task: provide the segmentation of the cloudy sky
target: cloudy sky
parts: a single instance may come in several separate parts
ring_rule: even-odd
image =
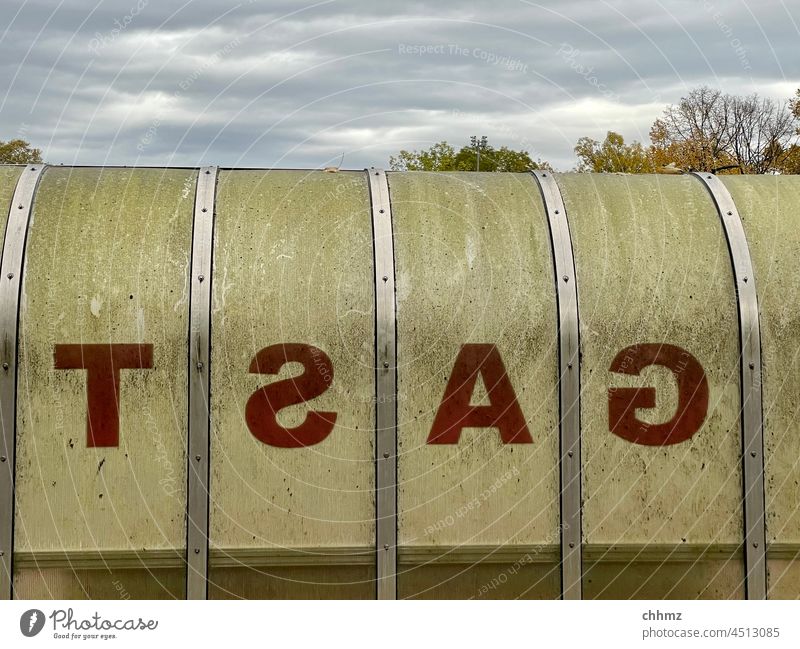
[[[22,137],[42,149],[49,163],[314,167],[338,163],[343,153],[345,168],[388,164],[388,155],[402,148],[421,148],[443,139],[460,145],[473,134],[488,136],[492,144],[524,149],[564,170],[574,166],[573,145],[584,134],[599,139],[612,129],[630,138],[647,140],[649,127],[667,103],[675,102],[691,88],[704,83],[734,93],[756,92],[783,101],[800,87],[800,3],[788,0],[513,0],[472,1],[246,0],[236,3],[201,0],[61,0],[0,0],[0,77],[0,140]]]

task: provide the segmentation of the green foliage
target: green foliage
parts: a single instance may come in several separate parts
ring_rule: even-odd
[[[427,149],[410,151],[402,150],[395,156],[390,156],[390,169],[397,171],[475,171],[477,167],[477,150],[469,145],[462,146],[457,153],[453,146],[443,140]],[[549,165],[541,160],[533,161],[527,151],[521,150],[517,151],[504,146],[497,149],[487,144],[480,152],[480,171],[495,172],[526,172],[541,168],[550,169]]]
[[[426,150],[416,151],[401,150],[398,155],[390,157],[390,169],[398,171],[438,171],[455,170],[455,149],[444,140]]]
[[[20,139],[16,139],[5,142],[0,140],[0,164],[37,164],[42,163],[41,150],[31,147],[29,143]]]
[[[583,137],[579,139],[574,149],[579,161],[577,169],[582,172],[611,173],[615,172],[632,173],[650,173],[656,170],[647,149],[639,142],[635,141],[630,144],[625,144],[623,136],[610,130],[602,143],[587,137]]]

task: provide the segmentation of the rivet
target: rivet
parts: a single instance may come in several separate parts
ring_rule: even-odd
[[[750,369],[754,369],[754,363],[750,362],[752,363],[749,363],[749,367]]]
[[[563,281],[566,282],[570,281],[569,280],[569,277],[566,275],[563,276]]]
[[[712,177],[711,175],[708,175],[706,178],[710,180]]]
[[[198,362],[196,365],[196,366],[198,370],[202,370],[204,365],[203,366],[203,362]]]
[[[559,214],[560,212],[559,210],[555,210],[554,212],[555,214]]]
[[[376,171],[375,174],[377,176],[381,175],[380,174],[380,173]]]
[[[379,209],[379,213],[383,214],[384,212],[385,214],[385,210],[383,209]]]
[[[36,167],[32,167],[31,170],[32,172],[37,170],[37,168]]]
[[[747,283],[748,279],[747,277],[744,277],[743,280],[744,283]]]
[[[202,282],[203,282],[205,278],[204,279],[204,275],[199,275],[198,278],[199,281]]]
[[[754,548],[758,548],[758,543],[756,542],[754,542],[753,545]]]
[[[196,461],[200,461],[201,460],[201,456],[200,455],[196,455],[195,457]]]
[[[205,173],[206,175],[210,175],[211,171],[210,173],[210,170],[206,170]]]
[[[389,545],[388,544],[384,544],[384,550],[388,550],[389,549]]]
[[[201,212],[205,213],[207,212],[207,208],[203,207],[201,210]]]
[[[0,456],[0,462],[5,462],[6,460],[6,456]]]
[[[756,453],[754,450],[752,453],[751,451],[751,457],[755,458],[757,454]]]
[[[542,177],[547,177],[547,175],[548,174],[544,173],[543,172]]]
[[[0,557],[4,556],[5,552],[4,554],[4,551],[0,551]]]
[[[388,368],[389,367],[389,363],[388,362],[384,362],[383,364],[384,368]]]
[[[384,282],[388,281],[388,276],[386,275],[385,274],[382,278],[382,279]]]
[[[21,202],[18,206],[18,209],[23,209],[24,207],[24,206]]]
[[[388,458],[389,457],[389,453],[388,452],[384,452],[383,455],[384,458]]]
[[[572,363],[568,363],[568,369],[572,369],[573,365]]]
[[[5,361],[2,365],[2,366],[4,370],[8,370],[9,368],[9,364],[6,362]]]
[[[14,273],[8,273],[8,275],[7,276],[9,280],[14,278]]]
[[[728,211],[727,214],[727,215],[732,216],[733,214],[733,212],[732,211]]]
[[[574,548],[575,546],[574,542],[570,542],[569,545],[570,548]]]
[[[195,554],[199,554],[200,552],[201,551],[197,548],[194,550]]]
[[[573,451],[568,451],[568,455],[569,457],[573,457]]]

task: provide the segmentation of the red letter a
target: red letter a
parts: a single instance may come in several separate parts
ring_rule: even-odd
[[[460,350],[427,441],[430,444],[458,444],[462,428],[498,428],[503,443],[532,443],[532,439],[500,355],[494,344],[464,344]],[[490,404],[486,406],[469,405],[479,373],[486,388]]]

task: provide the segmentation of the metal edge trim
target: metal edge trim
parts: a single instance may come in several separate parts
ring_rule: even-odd
[[[22,274],[27,237],[35,194],[46,165],[42,164],[26,165],[18,179],[9,209],[0,267],[0,337],[3,341],[2,350],[2,371],[0,375],[0,419],[3,435],[3,447],[0,451],[0,526],[0,599],[13,599],[13,562],[15,486],[15,469],[17,369],[19,312]]]
[[[716,561],[741,560],[742,556],[742,550],[741,545],[736,543],[711,545],[699,543],[693,544],[591,544],[584,546],[583,557],[587,564],[594,564],[623,563],[630,564],[653,563],[661,564],[692,563],[704,561]]]
[[[708,172],[691,172],[702,183],[712,197],[724,230],[733,269],[739,324],[740,353],[742,452],[745,565],[745,590],[747,599],[767,599],[764,464],[762,391],[761,337],[756,283],[746,236],[740,216],[730,192],[716,175]]]
[[[211,282],[212,278],[214,225],[218,171],[216,167],[206,167],[198,170],[193,217],[190,283],[188,374],[187,506],[186,517],[186,599],[206,599],[208,591],[209,521],[210,385]]]
[[[68,165],[46,165],[62,169],[139,170],[161,170],[166,171],[177,170],[200,171],[209,168],[205,166],[166,165],[123,165],[101,164],[88,164],[82,165],[74,164]],[[220,171],[301,171],[327,173],[363,173],[363,168],[342,168],[335,171],[328,171],[324,168],[296,167],[222,167],[215,167]],[[0,164],[0,168],[13,167],[25,167],[25,164]]]
[[[555,277],[558,329],[559,397],[559,443],[562,599],[578,600],[582,598],[582,560],[581,537],[582,522],[581,499],[580,385],[580,341],[577,284],[572,243],[566,210],[560,190],[552,172],[536,169],[532,174],[540,190],[547,219]]]
[[[397,599],[397,346],[395,272],[392,213],[387,175],[384,170],[371,167],[366,170],[370,196],[374,261],[375,321],[375,352],[376,436],[375,440],[376,484],[376,599]]]
[[[261,548],[211,547],[209,554],[210,565],[214,568],[293,567],[316,566],[370,566],[374,564],[374,551],[371,547],[357,546],[314,547],[299,548]],[[84,570],[182,568],[186,565],[183,551],[166,549],[138,550],[76,550],[23,551],[15,556],[15,565],[27,569],[55,569]],[[402,566],[468,564],[499,565],[517,562],[525,564],[552,564],[560,560],[560,545],[520,545],[498,546],[489,545],[445,546],[404,546],[398,551],[399,560]],[[705,561],[742,560],[742,544],[646,544],[589,544],[584,546],[583,557],[587,564],[634,563],[678,564]],[[769,544],[768,554],[771,559],[792,560],[800,556],[800,544]]]

